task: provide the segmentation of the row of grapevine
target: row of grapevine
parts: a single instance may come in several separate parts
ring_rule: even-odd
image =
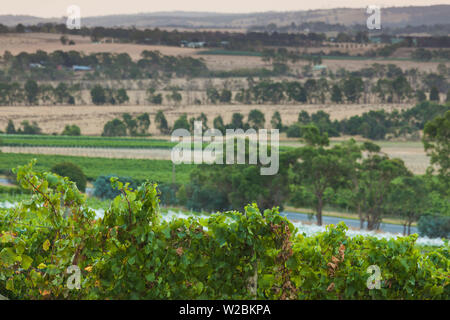
[[[294,226],[275,209],[262,212],[255,205],[248,205],[243,213],[234,211],[214,214],[207,218],[196,218],[165,220],[160,217],[158,192],[155,184],[145,183],[134,190],[113,178],[112,183],[122,194],[114,199],[102,219],[95,220],[95,213],[86,206],[85,196],[78,191],[73,183],[52,173],[35,173],[31,163],[17,169],[17,178],[22,186],[34,192],[30,199],[10,209],[0,209],[0,294],[13,299],[264,299],[450,299],[449,244],[425,254],[415,246],[416,235],[390,240],[369,237],[347,237],[345,225],[332,226],[325,232],[310,238],[295,232]],[[376,266],[380,273],[375,287],[370,285],[370,266]]]

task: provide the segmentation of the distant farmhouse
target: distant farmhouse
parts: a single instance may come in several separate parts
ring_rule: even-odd
[[[106,37],[102,39],[99,42],[100,44],[105,43],[112,43],[116,42],[114,40],[114,38],[110,37]]]
[[[38,63],[31,63],[29,64],[30,68],[44,68],[44,66],[42,64]]]
[[[313,71],[317,71],[326,70],[327,68],[327,66],[325,65],[314,65],[313,67]]]
[[[181,47],[194,48],[201,48],[205,47],[206,43],[207,42],[191,42],[184,40],[182,40],[181,43]]]
[[[93,69],[89,66],[85,66],[73,65],[72,68],[73,71],[90,71]]]

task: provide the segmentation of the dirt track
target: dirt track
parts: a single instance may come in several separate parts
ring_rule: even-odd
[[[37,147],[10,147],[2,146],[0,150],[5,153],[14,153],[37,154],[62,155],[75,156],[90,157],[113,158],[140,159],[171,160],[171,149],[143,149],[109,148],[71,148]]]

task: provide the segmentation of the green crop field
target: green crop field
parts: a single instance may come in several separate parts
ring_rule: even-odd
[[[20,135],[0,134],[0,146],[17,147],[43,147],[88,148],[119,148],[142,149],[170,149],[179,144],[179,142],[172,142],[167,140],[159,139],[132,138],[120,137],[104,137],[82,136],[77,137],[69,136],[56,136],[34,135]],[[279,151],[285,151],[289,149],[288,147],[281,147]],[[211,143],[203,143],[203,149],[210,144]]]
[[[0,172],[5,173],[15,167],[28,163],[31,159],[36,158],[37,162],[35,168],[38,170],[48,170],[54,165],[61,162],[69,161],[79,165],[89,180],[94,180],[101,175],[115,174],[119,176],[126,176],[136,180],[142,181],[148,179],[152,181],[163,182],[172,182],[172,162],[168,160],[124,159],[116,159],[52,155],[28,154],[0,153]],[[195,165],[181,164],[175,166],[175,173],[176,183],[188,183],[190,172]]]
[[[7,146],[18,146],[63,147],[79,147],[102,148],[156,148],[169,149],[177,144],[166,140],[158,139],[115,137],[103,137],[81,136],[55,136],[33,135],[10,135],[2,134],[0,137],[0,145]]]

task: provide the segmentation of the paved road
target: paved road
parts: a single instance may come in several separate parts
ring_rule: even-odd
[[[359,228],[360,224],[359,220],[327,216],[322,217],[324,225],[333,224],[335,225],[343,220],[347,226]],[[302,213],[298,213],[285,211],[280,214],[286,216],[289,220],[306,221],[311,221],[308,216],[308,214]],[[403,226],[394,224],[385,223],[381,223],[380,229],[383,231],[393,233],[398,233],[403,234]],[[411,233],[418,233],[417,227],[411,227]],[[314,216],[312,221],[316,221]]]
[[[335,225],[343,220],[347,226],[352,227],[359,228],[360,224],[358,220],[326,216],[323,216],[323,224],[327,225],[329,224],[333,224]],[[291,220],[304,221],[310,221],[308,214],[284,211],[280,214]],[[382,231],[393,233],[398,233],[403,234],[403,225],[398,225],[386,223],[382,223],[380,227]],[[411,233],[418,233],[417,227],[411,227]],[[86,188],[86,193],[91,194],[93,193],[93,188]],[[8,179],[0,178],[0,183],[9,183]],[[316,219],[313,217],[313,222]]]
[[[10,185],[11,183],[8,179],[2,178],[0,178],[0,183]]]

